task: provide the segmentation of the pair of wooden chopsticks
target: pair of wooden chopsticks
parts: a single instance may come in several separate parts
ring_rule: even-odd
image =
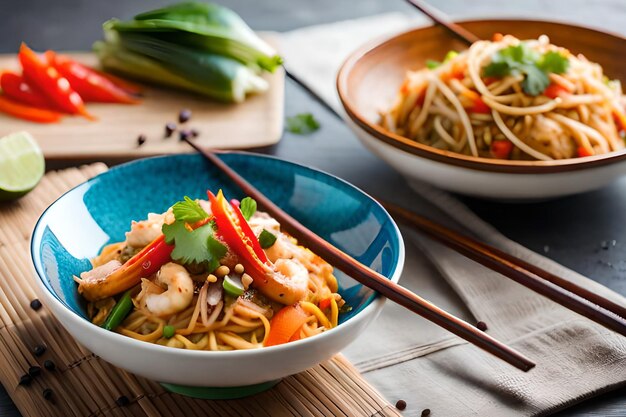
[[[315,234],[277,206],[212,152],[201,148],[190,140],[184,139],[195,149],[230,178],[246,194],[255,199],[260,206],[278,220],[284,228],[304,245],[308,247],[336,267],[371,289],[442,327],[524,371],[531,369],[536,365],[523,355],[462,320],[443,310],[357,261]],[[386,202],[380,202],[396,219],[411,226],[468,257],[492,269],[590,319],[621,334],[626,336],[626,308],[533,265],[491,246],[460,234],[409,211]],[[470,44],[480,38],[446,19],[442,15],[418,0],[407,0],[437,23],[447,28],[451,33]],[[294,75],[286,71],[287,75],[341,120],[338,113]]]

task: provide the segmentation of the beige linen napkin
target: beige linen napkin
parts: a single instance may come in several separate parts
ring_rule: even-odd
[[[521,351],[537,362],[537,367],[526,374],[517,370],[397,306],[388,302],[379,319],[344,352],[376,387],[391,401],[403,399],[409,403],[404,415],[419,416],[423,408],[429,408],[438,416],[512,416],[549,414],[604,391],[624,385],[626,380],[626,338],[615,334],[503,277],[407,229],[403,229],[407,250],[407,262],[400,283],[452,312],[470,320],[482,320],[488,324],[490,334]],[[412,24],[426,22],[421,18],[394,13],[351,21],[296,30],[282,35],[281,48],[288,68],[333,106],[339,106],[334,89],[336,71],[347,54],[367,40],[402,30]],[[406,197],[410,207],[427,216],[478,238],[625,305],[626,299],[605,287],[511,241],[480,219],[451,195],[426,185],[416,184],[414,195]]]

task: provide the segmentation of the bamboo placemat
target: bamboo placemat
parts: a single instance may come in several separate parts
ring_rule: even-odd
[[[397,411],[373,388],[362,378],[351,364],[340,355],[307,371],[287,378],[265,393],[239,400],[221,401],[196,400],[167,392],[158,383],[135,376],[109,364],[77,344],[44,307],[37,311],[30,308],[30,303],[36,296],[34,278],[31,271],[29,249],[30,234],[39,215],[62,192],[107,169],[102,163],[48,173],[37,188],[19,201],[0,205],[0,381],[24,416],[251,416],[398,416]],[[20,378],[32,366],[40,366],[42,371],[29,386],[18,386]],[[44,370],[45,360],[52,360],[56,365],[56,371]],[[43,355],[35,356],[34,351],[39,344],[47,348]],[[44,399],[43,391],[52,389],[50,400]],[[126,397],[130,402],[126,405],[119,406],[120,397]]]

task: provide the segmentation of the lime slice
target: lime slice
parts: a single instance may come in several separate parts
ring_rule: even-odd
[[[45,170],[45,161],[41,150],[32,136],[26,132],[17,132],[0,139],[0,201],[4,201],[16,199],[24,195],[33,189],[41,179]]]
[[[233,277],[226,275],[223,281],[223,287],[226,292],[234,297],[238,297],[244,293],[244,288],[240,277]]]

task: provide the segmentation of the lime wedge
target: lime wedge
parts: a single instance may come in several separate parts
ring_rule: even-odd
[[[4,137],[0,139],[0,201],[4,201],[16,199],[24,195],[33,189],[41,179],[45,170],[45,162],[42,151],[32,136],[26,132],[17,132]]]

